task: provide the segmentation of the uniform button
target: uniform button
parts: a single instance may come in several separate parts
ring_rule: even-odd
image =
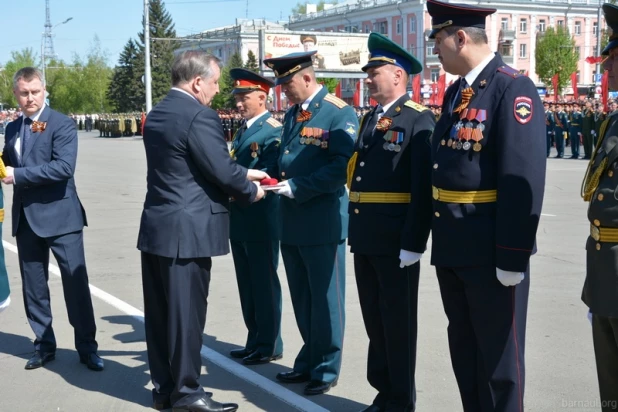
[[[289,155],[289,150],[287,150],[283,153],[287,155],[288,153]]]
[[[604,195],[602,194],[598,194],[597,199],[600,201],[602,201],[604,197]]]
[[[600,250],[601,249],[601,245],[602,244],[598,243],[596,245],[596,250]]]
[[[357,178],[356,176],[356,181],[359,182],[363,179],[359,176]]]
[[[611,169],[609,172],[608,170],[608,176],[611,177],[612,177],[614,173],[613,172]]]
[[[600,221],[597,219],[596,218],[593,222],[594,225],[598,227],[600,226]]]
[[[366,162],[360,162],[359,165],[360,167],[364,167],[365,163]]]
[[[359,209],[354,209],[354,213],[357,214],[361,213],[360,212]]]
[[[440,213],[436,211],[434,214],[436,217],[440,217]]]
[[[433,166],[433,169],[438,169],[438,165],[436,162]]]
[[[281,176],[285,176],[287,174],[285,172],[281,172]]]

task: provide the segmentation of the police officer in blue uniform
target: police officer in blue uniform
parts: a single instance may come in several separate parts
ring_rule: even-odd
[[[273,194],[247,207],[240,206],[233,201],[230,205],[230,239],[241,303],[244,322],[248,330],[248,334],[244,348],[231,351],[231,357],[242,358],[244,364],[252,365],[267,363],[281,358],[283,349],[281,334],[281,288],[277,273],[279,257],[278,222],[278,196]],[[282,124],[273,118],[266,108],[268,93],[274,82],[248,70],[237,67],[229,71],[234,84],[233,92],[236,102],[236,107],[246,122],[236,133],[232,143],[231,156],[243,167],[262,170],[270,176],[278,176],[277,165]]]
[[[590,236],[586,242],[587,263],[586,278],[581,299],[589,307],[592,317],[592,331],[601,403],[602,412],[616,411],[618,407],[618,335],[618,289],[615,284],[618,274],[618,201],[615,194],[618,190],[618,113],[613,111],[601,125],[599,139],[588,166],[582,192],[585,201],[589,201],[588,216],[590,223]],[[609,72],[608,88],[613,91],[618,89],[618,9],[616,5],[606,3],[602,7],[606,22],[613,32],[602,54],[608,57],[604,63],[604,70]]]
[[[415,381],[418,291],[420,267],[419,259],[426,249],[432,217],[431,186],[431,158],[430,137],[435,125],[435,118],[431,110],[411,101],[406,91],[410,76],[422,72],[422,66],[413,56],[381,34],[371,33],[368,40],[369,58],[363,69],[369,75],[365,81],[373,99],[380,103],[363,117],[355,150],[349,169],[350,201],[349,243],[354,257],[354,266],[362,313],[367,333],[370,339],[367,366],[367,377],[369,382],[379,393],[365,412],[398,411],[413,411],[415,407]]]
[[[308,395],[323,394],[336,384],[340,371],[345,319],[345,241],[348,229],[348,198],[345,187],[348,161],[352,155],[358,124],[354,109],[317,83],[312,65],[313,52],[289,54],[278,58],[265,59],[264,63],[273,70],[277,83],[293,105],[285,114],[278,167],[281,183],[277,192],[280,196],[281,249],[296,319],[304,344],[296,358],[292,371],[278,374],[277,379],[285,383],[309,382],[303,391]]]
[[[449,321],[448,333],[452,364],[460,391],[464,412],[522,412],[525,374],[524,350],[529,284],[529,260],[535,249],[535,240],[543,199],[546,163],[545,119],[542,103],[533,82],[517,70],[505,65],[500,56],[491,51],[484,28],[486,17],[497,10],[493,9],[428,0],[427,9],[432,18],[430,38],[435,39],[435,50],[445,71],[460,76],[445,93],[442,116],[436,125],[432,138],[432,177],[434,214],[432,228],[432,262],[436,269],[445,311]]]

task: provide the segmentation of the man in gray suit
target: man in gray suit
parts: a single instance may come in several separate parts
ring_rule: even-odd
[[[238,410],[237,404],[222,404],[213,400],[200,385],[201,358],[200,353],[205,323],[212,257],[229,254],[229,196],[233,197],[237,204],[249,204],[261,199],[265,192],[254,182],[269,177],[265,172],[245,169],[230,158],[219,116],[208,106],[219,91],[220,61],[215,57],[202,51],[188,51],[178,54],[172,66],[172,90],[148,115],[143,136],[147,162],[147,190],[137,246],[141,252],[146,338],[153,390],[154,408],[160,410],[173,406],[173,411],[229,412]]]
[[[49,250],[53,253],[60,269],[69,320],[74,329],[75,345],[82,363],[92,370],[103,371],[104,363],[97,355],[96,329],[86,267],[83,242],[83,228],[87,223],[85,211],[77,195],[74,177],[78,144],[75,124],[70,118],[47,107],[44,102],[45,90],[41,74],[36,68],[24,67],[13,76],[13,92],[24,115],[7,126],[2,157],[7,169],[7,176],[1,180],[5,184],[13,184],[12,233],[16,238],[26,314],[36,337],[34,342],[35,352],[26,365],[26,369],[36,369],[55,358],[56,342],[52,326],[52,317],[48,284]]]

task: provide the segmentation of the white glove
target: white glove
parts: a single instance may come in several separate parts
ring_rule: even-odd
[[[420,260],[422,256],[422,254],[401,249],[399,257],[400,261],[400,268],[403,268],[414,264]]]
[[[514,286],[520,283],[524,278],[524,272],[517,272],[505,271],[496,267],[496,272],[497,278],[503,285],[508,287],[510,286]]]
[[[285,181],[280,183],[278,188],[272,190],[277,194],[285,196],[292,199],[294,198],[294,195],[290,186],[289,181]]]

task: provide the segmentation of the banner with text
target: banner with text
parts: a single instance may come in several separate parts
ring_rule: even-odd
[[[368,55],[368,50],[367,46],[368,34],[342,34],[318,32],[278,32],[264,31],[264,58],[280,57],[293,52],[303,52],[317,50],[313,62],[313,66],[316,71],[327,71],[360,72],[362,67],[367,63]]]

